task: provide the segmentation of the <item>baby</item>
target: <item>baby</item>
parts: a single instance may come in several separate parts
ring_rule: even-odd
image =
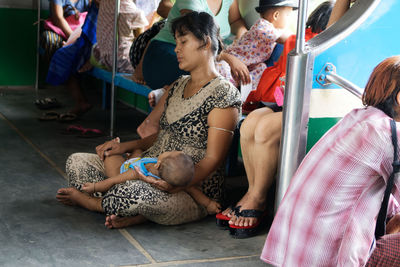
[[[256,89],[259,81],[263,72],[267,67],[264,62],[269,59],[274,49],[277,42],[284,43],[289,34],[285,32],[290,15],[293,9],[297,8],[296,1],[283,0],[259,0],[259,6],[255,8],[261,18],[256,21],[252,27],[231,45],[222,52],[217,59],[216,66],[219,73],[230,81],[237,87],[241,84],[251,84],[252,91]]]
[[[181,151],[171,151],[162,153],[158,158],[143,158],[137,157],[126,160],[120,167],[118,175],[110,177],[102,181],[94,183],[85,183],[82,188],[82,190],[88,193],[104,192],[108,190],[113,186],[117,184],[126,182],[128,180],[135,180],[140,179],[139,173],[133,168],[137,166],[142,174],[153,177],[157,179],[162,179],[174,187],[183,187],[188,185],[194,177],[194,164],[190,156],[186,155]],[[200,189],[194,186],[184,189],[196,202],[206,208],[209,214],[214,214],[220,212],[221,207],[216,201],[212,200],[202,193]]]

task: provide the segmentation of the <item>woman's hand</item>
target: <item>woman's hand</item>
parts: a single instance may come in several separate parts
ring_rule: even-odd
[[[101,160],[104,160],[106,156],[116,155],[120,155],[126,152],[123,149],[121,146],[119,137],[116,137],[116,138],[110,141],[108,141],[103,144],[96,147],[96,152],[98,156],[99,156]]]

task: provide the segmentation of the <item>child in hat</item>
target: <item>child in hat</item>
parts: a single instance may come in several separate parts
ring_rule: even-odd
[[[274,49],[277,42],[284,43],[289,35],[286,31],[287,23],[292,10],[297,9],[297,5],[296,1],[282,0],[259,0],[259,6],[255,8],[258,13],[260,13],[260,17],[250,29],[232,44],[223,51],[217,59],[216,66],[220,74],[229,80],[237,87],[241,84],[247,84],[251,83],[252,90],[256,89],[261,76],[266,67],[265,61],[269,59]]]

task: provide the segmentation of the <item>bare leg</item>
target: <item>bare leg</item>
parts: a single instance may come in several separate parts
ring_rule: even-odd
[[[119,217],[115,215],[111,215],[106,217],[105,226],[110,229],[115,228],[124,228],[129,226],[134,225],[140,224],[146,222],[147,220],[144,216],[140,215],[133,216],[129,217]]]
[[[117,175],[120,174],[120,168],[123,163],[125,160],[123,156],[119,155],[115,155],[111,156],[105,157],[104,163],[105,173],[106,177],[112,177]]]
[[[89,110],[92,106],[87,100],[83,93],[82,89],[80,86],[78,78],[74,76],[72,76],[68,79],[67,84],[68,88],[71,90],[72,98],[73,98],[75,102],[75,107],[69,112],[79,115],[81,115]]]
[[[102,212],[103,213],[104,211],[101,205],[101,198],[93,197],[90,196],[77,190],[76,188],[71,187],[69,188],[62,188],[57,191],[57,193],[56,197],[58,201],[66,205],[70,205],[73,206],[77,205],[92,211]]]
[[[263,118],[263,117],[273,113],[272,109],[266,108],[260,108],[262,109],[257,109],[250,113],[244,121],[241,127],[240,141],[241,145],[242,155],[249,186],[249,189],[254,186],[255,168],[255,164],[253,161],[254,156],[253,153],[257,144],[255,142],[255,134],[257,127],[259,123]],[[236,205],[237,206],[241,206],[245,202],[246,202],[249,194],[249,190]],[[222,212],[223,214],[229,216],[227,217],[232,217],[232,209],[228,208]]]
[[[398,214],[397,214],[389,220],[386,226],[386,234],[392,234],[400,232],[400,213]]]
[[[91,59],[87,60],[84,64],[78,71],[80,73],[86,72],[92,69],[93,67],[93,66],[90,61],[90,60]]]
[[[282,112],[272,113],[267,111],[260,119],[255,129],[253,138],[246,133],[246,125],[242,125],[241,136],[241,145],[244,162],[249,182],[249,188],[244,198],[239,202],[241,210],[248,209],[265,210],[267,192],[275,176],[278,162],[279,148],[281,135],[282,119]],[[229,223],[239,226],[244,226],[253,225],[258,220],[255,218],[246,218],[233,216]]]
[[[148,47],[150,43],[150,41],[149,41],[146,46],[146,47],[138,64],[135,69],[134,73],[132,77],[133,81],[134,81],[139,84],[146,84],[143,75],[143,63],[144,55],[146,54]]]

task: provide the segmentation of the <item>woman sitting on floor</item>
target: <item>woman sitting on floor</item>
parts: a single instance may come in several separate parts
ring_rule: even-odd
[[[172,26],[177,45],[175,49],[178,56],[180,68],[190,73],[190,75],[180,77],[173,85],[169,93],[164,95],[161,100],[165,107],[160,122],[160,131],[146,138],[122,143],[111,141],[97,147],[97,154],[75,153],[68,158],[66,167],[70,188],[58,189],[57,199],[63,203],[79,205],[91,210],[107,213],[106,226],[117,228],[149,220],[161,224],[173,225],[198,220],[208,215],[206,209],[197,203],[181,188],[173,188],[161,180],[141,175],[141,180],[133,180],[114,186],[101,197],[90,196],[79,191],[82,185],[88,182],[97,182],[105,179],[104,165],[113,160],[113,155],[119,155],[139,149],[145,150],[142,156],[155,157],[166,151],[179,150],[192,157],[195,164],[195,175],[189,186],[198,185],[207,196],[219,202],[221,201],[224,168],[223,164],[238,120],[240,107],[240,95],[237,89],[217,73],[214,63],[217,53],[221,48],[218,39],[218,28],[209,14],[202,12],[191,12],[175,20]]]

